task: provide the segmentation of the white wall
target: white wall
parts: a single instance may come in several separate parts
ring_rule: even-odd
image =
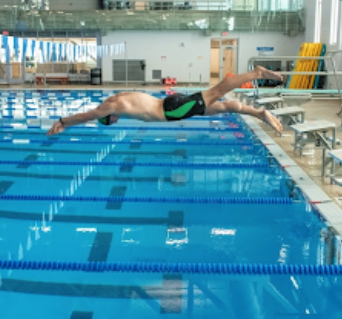
[[[233,32],[229,34],[229,38],[238,39],[238,73],[242,73],[247,71],[247,64],[250,57],[258,55],[257,47],[274,47],[274,56],[297,55],[299,50],[300,45],[304,42],[305,37],[303,33],[298,35],[295,37],[290,37],[286,35],[279,33],[272,33],[268,32],[260,33]]]
[[[50,0],[49,9],[58,11],[59,10],[63,10],[67,11],[72,10],[94,10],[98,9],[98,1],[96,0]]]
[[[195,31],[190,32],[186,31],[119,31],[115,32],[110,32],[102,38],[102,45],[118,43],[126,40],[128,59],[137,59],[146,60],[146,82],[152,82],[152,70],[162,70],[162,77],[176,77],[179,82],[189,82],[189,73],[191,73],[191,82],[199,82],[200,75],[202,75],[202,82],[209,82],[210,68],[210,37],[205,36],[203,32]],[[112,81],[112,58],[108,57],[104,57],[103,62],[103,81]],[[117,56],[118,59],[124,59],[124,56]],[[165,61],[160,57],[166,56]]]
[[[305,10],[306,32],[305,30],[305,42],[314,42],[315,29],[316,13],[316,0],[304,0]]]
[[[117,31],[110,32],[102,38],[102,45],[118,43],[123,41],[127,41],[127,49],[128,59],[139,59],[146,60],[146,82],[152,82],[152,70],[162,70],[162,77],[176,77],[179,82],[189,82],[189,74],[191,71],[191,82],[198,82],[201,74],[203,83],[209,82],[210,75],[211,37],[204,35],[203,31]],[[247,72],[247,62],[250,57],[257,55],[257,46],[270,46],[274,47],[274,55],[296,55],[301,44],[304,40],[304,33],[295,37],[289,37],[280,33],[230,33],[229,38],[238,39],[239,46],[238,57],[238,73]],[[102,65],[103,71],[103,82],[112,81],[112,58],[108,57],[104,57]],[[213,34],[212,38],[220,38],[219,34]],[[124,56],[117,56],[118,59],[124,59]],[[162,56],[166,56],[166,60],[161,59]],[[186,46],[181,46],[182,42]],[[192,63],[192,67],[188,66]]]

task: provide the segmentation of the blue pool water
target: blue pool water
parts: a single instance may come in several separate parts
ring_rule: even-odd
[[[0,232],[0,260],[52,262],[64,262],[199,263],[306,265],[329,265],[336,262],[333,257],[335,242],[326,225],[311,205],[305,202],[299,191],[293,191],[289,177],[277,164],[239,116],[226,115],[207,118],[194,118],[181,122],[149,124],[123,119],[114,127],[98,127],[95,122],[69,129],[62,134],[48,138],[45,132],[58,117],[93,108],[115,91],[16,91],[0,91],[0,98]],[[107,272],[102,273],[7,269],[0,271],[0,318],[69,318],[76,319],[127,318],[341,318],[341,279],[335,276],[293,275],[258,275]],[[159,97],[164,94],[149,92]]]

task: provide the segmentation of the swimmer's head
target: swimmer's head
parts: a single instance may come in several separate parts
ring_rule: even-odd
[[[111,125],[115,123],[117,123],[117,122],[119,118],[118,116],[110,115],[107,116],[102,118],[100,118],[99,117],[98,122],[104,125]]]

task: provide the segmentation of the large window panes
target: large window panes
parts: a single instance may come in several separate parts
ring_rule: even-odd
[[[304,5],[302,0],[258,0],[258,10],[261,11],[297,11],[302,9]]]
[[[25,10],[49,10],[49,0],[19,0],[19,7]]]
[[[257,10],[257,0],[229,0],[230,4],[230,6],[232,9],[232,10],[251,11]]]
[[[65,55],[63,53],[62,59],[57,61],[46,61],[43,56],[40,46],[37,46],[33,57],[31,51],[26,57],[26,65],[25,69],[26,73],[66,73],[70,75],[74,75],[75,79],[79,79],[83,77],[88,78],[92,68],[96,67],[97,63],[97,57],[92,54],[93,53],[88,52],[88,54],[77,54],[74,62],[69,62]],[[95,46],[97,42],[96,38],[57,38],[53,39],[49,38],[40,38],[38,39],[32,39],[38,41],[44,41],[52,43],[54,42],[58,44],[60,43],[78,46],[79,45],[90,45]],[[53,56],[54,52],[51,52],[51,56]]]

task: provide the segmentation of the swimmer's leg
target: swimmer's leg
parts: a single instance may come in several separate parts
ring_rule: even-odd
[[[283,79],[282,75],[276,72],[271,71],[257,65],[254,70],[245,74],[237,75],[227,78],[223,79],[222,81],[212,88],[206,91],[203,91],[202,94],[206,107],[208,107],[213,103],[217,101],[228,92],[236,88],[238,88],[244,83],[260,79],[272,79],[282,81]]]

